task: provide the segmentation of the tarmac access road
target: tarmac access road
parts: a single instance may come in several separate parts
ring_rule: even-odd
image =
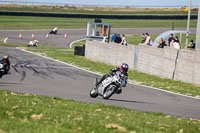
[[[55,46],[64,47],[68,48],[71,42],[73,42],[73,41],[86,38],[86,34],[87,30],[85,29],[63,29],[59,30],[58,28],[58,34],[54,35],[49,33],[50,30],[0,30],[0,38],[4,38],[8,37],[8,42],[10,42],[20,44],[28,44],[32,39],[32,34],[34,34],[34,39],[38,40],[40,44]],[[115,33],[123,34],[127,35],[136,34],[140,34],[148,32],[150,35],[153,34],[158,34],[172,29],[166,28],[112,28],[111,31],[111,35]],[[189,30],[191,30],[191,33],[195,33],[196,31],[195,27]],[[22,39],[19,39],[19,34],[21,34],[22,35]],[[66,33],[67,37],[65,40],[64,36]],[[186,30],[184,29],[175,29],[178,30]],[[48,34],[48,38],[47,40],[46,37],[46,36]]]
[[[200,99],[191,98],[158,90],[147,87],[132,84],[128,84],[126,88],[124,88],[122,93],[118,95],[116,94],[112,96],[109,100],[105,100],[100,97],[94,98],[90,98],[89,93],[93,85],[93,79],[100,76],[93,73],[62,63],[52,60],[33,54],[17,49],[13,47],[4,47],[0,46],[0,57],[6,54],[10,56],[11,65],[11,69],[9,74],[4,76],[0,80],[0,90],[7,90],[15,92],[26,93],[49,96],[53,96],[65,98],[83,102],[92,103],[102,103],[106,105],[110,105],[119,106],[135,110],[153,112],[160,112],[171,115],[181,117],[192,118],[196,118],[200,119]]]

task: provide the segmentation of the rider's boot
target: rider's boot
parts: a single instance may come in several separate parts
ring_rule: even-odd
[[[120,94],[122,92],[122,88],[120,88],[115,92],[118,94]]]

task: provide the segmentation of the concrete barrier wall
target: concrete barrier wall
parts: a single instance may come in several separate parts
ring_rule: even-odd
[[[96,41],[87,41],[86,44],[85,54],[86,58],[96,61],[104,63],[111,65],[119,66],[120,65],[125,62],[128,64],[131,69],[133,69],[133,64],[135,47],[137,46],[132,45],[128,46],[124,46],[111,43],[107,44]]]
[[[173,49],[169,48],[164,49],[160,49],[153,47],[145,46],[141,45],[137,47],[139,47],[138,54],[138,61],[137,70],[145,73],[154,75],[168,78],[172,79],[173,74],[175,66],[175,62],[178,50]]]
[[[129,66],[131,70],[132,69],[149,74],[176,80],[180,80],[180,81],[192,83],[200,85],[200,51],[192,51],[188,50],[186,51],[182,50],[178,50],[167,47],[163,49],[152,47],[141,45],[137,46],[133,45],[124,46],[111,43],[107,44],[96,41],[87,41],[86,44],[86,49],[85,54],[86,58],[111,65],[119,66],[121,63],[125,62],[130,65]]]
[[[175,80],[179,80],[181,81],[194,83],[200,85],[200,51],[196,50],[197,51],[187,51],[181,50],[179,53],[179,55],[176,69],[175,76]]]

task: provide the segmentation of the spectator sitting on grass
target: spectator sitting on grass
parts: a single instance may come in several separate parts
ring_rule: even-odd
[[[195,45],[196,45],[193,40],[190,41],[190,45],[186,47],[189,48],[195,49]]]
[[[180,49],[180,43],[177,42],[173,42],[171,48]]]
[[[144,32],[142,35],[141,33],[142,39],[141,43],[144,44],[146,40],[146,37]]]
[[[181,47],[180,48],[180,43],[177,36],[174,38],[175,39],[171,41],[171,48],[180,49]]]
[[[123,45],[127,46],[127,44],[126,39],[124,33],[122,36],[122,40],[120,44]]]
[[[164,48],[164,46],[168,46],[164,43],[166,42],[162,39],[164,38],[160,38],[160,40],[158,40],[158,44],[157,47],[160,48]]]
[[[180,44],[180,42],[178,38],[178,36],[177,35],[174,39],[173,38],[174,42],[176,42]]]
[[[120,34],[117,34],[117,36],[114,42],[117,43],[121,43],[122,39],[120,36]]]
[[[111,42],[115,42],[117,37],[117,34],[115,32],[114,35],[112,37]]]
[[[145,33],[146,40],[144,44],[145,45],[153,46],[152,45],[152,40],[149,34],[147,33]]]

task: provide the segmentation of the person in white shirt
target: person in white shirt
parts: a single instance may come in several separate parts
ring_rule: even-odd
[[[124,34],[122,36],[122,40],[120,44],[123,45],[127,46],[127,42]]]
[[[145,33],[146,39],[145,43],[143,44],[146,45],[152,46],[152,40],[149,34],[147,33]]]

